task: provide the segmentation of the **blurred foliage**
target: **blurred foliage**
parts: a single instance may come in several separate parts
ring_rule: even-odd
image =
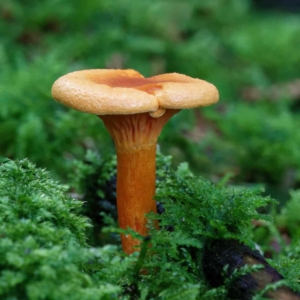
[[[90,68],[133,68],[148,76],[165,72],[178,72],[213,82],[220,90],[220,103],[210,108],[182,112],[173,117],[162,132],[160,143],[164,153],[172,154],[175,163],[186,160],[193,166],[193,171],[211,178],[229,173],[233,174],[232,180],[237,183],[264,183],[279,198],[287,198],[287,189],[300,186],[299,161],[297,152],[299,119],[299,82],[291,87],[287,84],[299,78],[299,71],[296,66],[300,64],[300,20],[298,15],[275,12],[258,12],[249,0],[179,1],[162,0],[144,1],[49,0],[41,1],[6,1],[0,4],[0,106],[0,153],[1,157],[20,158],[28,157],[40,166],[50,168],[58,178],[66,180],[72,159],[83,159],[86,149],[97,150],[101,153],[111,152],[113,144],[102,123],[97,117],[72,111],[52,101],[50,92],[52,83],[60,76],[74,70]]]

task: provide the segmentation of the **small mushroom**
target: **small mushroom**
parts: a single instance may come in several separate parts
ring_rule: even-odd
[[[202,80],[175,73],[166,74],[145,78],[139,73],[133,70],[122,70],[94,69],[73,72],[59,78],[52,87],[53,98],[67,106],[83,112],[94,114],[100,117],[113,139],[116,147],[117,157],[117,202],[119,226],[124,229],[130,227],[143,236],[147,236],[147,221],[144,215],[150,212],[156,212],[156,204],[153,198],[155,194],[156,146],[158,137],[163,127],[172,116],[182,109],[211,105],[218,101],[218,90],[211,84]],[[121,235],[123,250],[129,254],[138,249],[139,241],[128,235]]]

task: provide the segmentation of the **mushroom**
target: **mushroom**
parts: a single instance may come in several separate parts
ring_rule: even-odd
[[[156,204],[153,198],[155,194],[156,168],[156,151],[157,139],[163,127],[172,116],[184,108],[192,108],[210,105],[218,101],[218,92],[215,86],[205,81],[180,74],[172,73],[145,78],[139,73],[133,70],[93,69],[73,72],[59,78],[52,87],[52,94],[53,98],[67,106],[83,112],[94,114],[101,118],[115,143],[117,156],[117,205],[119,226],[124,230],[129,227],[143,236],[147,236],[147,221],[145,215],[150,212],[156,212]],[[128,235],[121,235],[122,244],[124,252],[128,254],[138,250],[139,241]]]

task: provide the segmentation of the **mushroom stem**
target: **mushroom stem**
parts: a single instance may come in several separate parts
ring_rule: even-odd
[[[156,213],[156,204],[153,198],[155,191],[155,171],[156,167],[155,163],[156,149],[156,145],[153,145],[148,148],[125,152],[117,151],[117,169],[118,173],[117,178],[117,203],[120,228],[125,228],[129,227],[143,236],[147,236],[147,221],[145,217],[145,214],[152,212]],[[128,254],[134,252],[134,246],[139,245],[138,240],[134,239],[129,235],[121,235],[123,250]]]
[[[156,149],[157,139],[163,127],[166,123],[178,110],[167,110],[166,113],[158,118],[153,118],[147,113],[143,113],[131,115],[111,115],[99,116],[103,121],[107,129],[110,133],[115,143],[117,155],[117,201],[119,225],[123,230],[129,227],[140,234],[144,236],[148,235],[147,222],[145,215],[150,212],[156,212],[156,204],[153,198],[155,194],[156,168]],[[138,249],[139,241],[128,235],[121,235],[123,251],[128,254],[132,253]]]

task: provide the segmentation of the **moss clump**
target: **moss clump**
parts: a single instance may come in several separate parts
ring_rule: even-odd
[[[83,271],[87,262],[92,261],[101,256],[103,260],[109,262],[110,253],[114,253],[116,249],[107,247],[102,249],[86,248],[86,241],[85,230],[91,226],[89,220],[79,214],[82,203],[66,196],[67,187],[52,180],[48,172],[37,168],[27,160],[16,162],[7,160],[0,167],[0,286],[0,299],[7,299],[99,299],[107,299],[119,293],[120,287],[112,283],[113,274],[107,282],[102,282],[100,276],[96,281],[96,277]]]

